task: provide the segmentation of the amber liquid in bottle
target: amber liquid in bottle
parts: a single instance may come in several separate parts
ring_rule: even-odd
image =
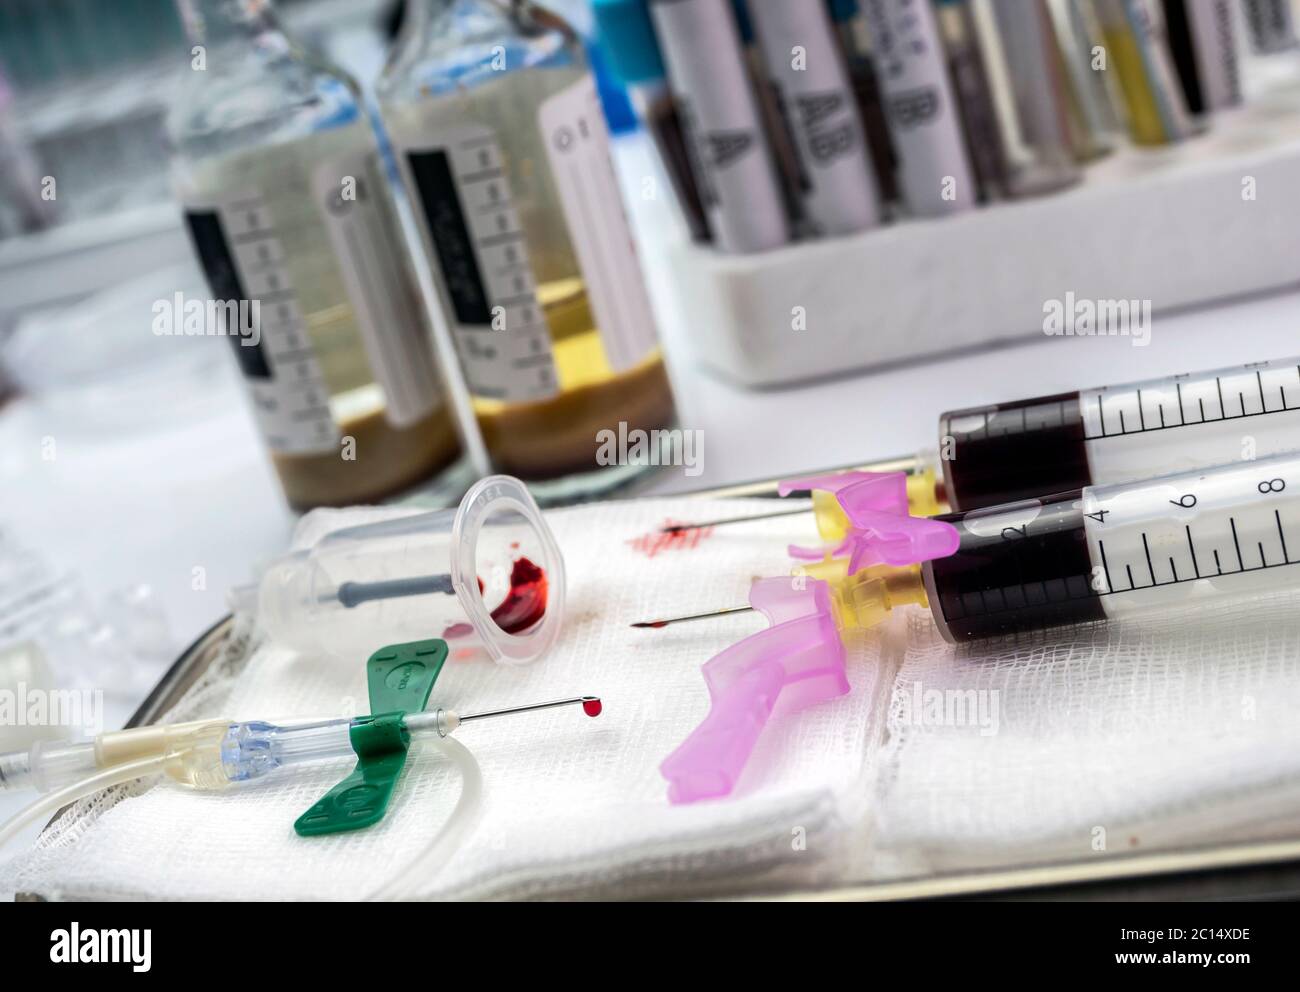
[[[274,323],[277,304],[289,300],[296,312],[296,327],[284,330],[273,343],[269,329],[262,345],[272,351],[276,381],[291,383],[254,399],[286,498],[296,508],[375,501],[429,478],[456,458],[460,446],[451,416],[440,394],[417,400],[428,412],[397,425],[390,415],[390,401],[370,360],[340,259],[334,251],[319,193],[312,188],[312,172],[338,161],[338,176],[359,171],[371,139],[365,124],[360,123],[202,161],[192,168],[184,198],[192,203],[231,204],[222,220],[235,246],[266,242],[278,280],[258,293],[263,323]],[[418,330],[399,339],[394,326],[374,329],[394,336],[381,346],[406,352],[397,362],[426,363],[432,370],[432,358],[418,318],[419,304],[402,272],[386,272],[382,287],[407,297],[393,302]],[[382,197],[376,168],[365,171],[360,196],[369,197],[380,236],[400,245],[400,234]],[[230,212],[246,206],[261,211],[260,219],[248,219],[251,231],[232,236]],[[265,417],[265,405],[296,403],[288,438],[282,421]],[[246,346],[232,340],[238,359]],[[256,201],[244,197],[256,190]]]
[[[456,458],[460,444],[428,341],[427,320],[413,286],[410,260],[391,201],[375,135],[367,122],[357,86],[341,70],[299,49],[283,30],[267,0],[177,0],[191,43],[189,68],[173,96],[168,128],[173,147],[173,178],[193,247],[210,287],[211,325],[201,331],[228,336],[252,400],[252,409],[289,502],[297,508],[376,501],[426,479]]]
[[[596,472],[602,432],[670,427],[675,417],[673,400],[617,188],[611,187],[607,140],[590,74],[579,58],[558,57],[547,64],[530,63],[514,71],[488,72],[472,85],[450,85],[412,100],[385,100],[385,121],[397,148],[480,427],[494,468],[531,481]],[[615,326],[602,326],[596,313],[603,312]]]

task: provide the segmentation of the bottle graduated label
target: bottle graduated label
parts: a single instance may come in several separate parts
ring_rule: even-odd
[[[615,373],[629,370],[647,357],[657,344],[657,329],[610,153],[608,132],[594,79],[590,75],[546,100],[539,108],[539,124],[577,258],[609,365]]]
[[[311,178],[312,191],[324,219],[372,373],[384,392],[386,419],[396,428],[407,428],[430,415],[440,394],[429,339],[422,324],[420,306],[413,294],[394,216],[384,200],[383,186],[371,150],[360,150],[317,166]]]
[[[260,333],[251,335],[248,328],[212,328],[213,332],[227,334],[252,394],[255,417],[270,449],[283,454],[317,454],[337,450],[339,431],[329,406],[329,395],[285,262],[284,249],[275,231],[273,215],[260,193],[249,191],[204,205],[188,204],[184,216],[214,299],[224,304],[236,304],[256,320]]]
[[[526,241],[507,178],[498,141],[490,129],[476,124],[438,130],[442,145],[407,149],[404,156],[445,288],[453,337],[468,387],[477,396],[509,402],[538,401],[557,394],[559,385],[548,324],[538,298]]]

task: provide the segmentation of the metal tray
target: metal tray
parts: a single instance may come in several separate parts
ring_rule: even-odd
[[[760,896],[769,899],[836,901],[987,898],[1117,900],[1300,899],[1300,837],[1296,838],[1262,843],[1228,843],[1090,860],[1029,864],[1009,869],[962,872],[809,890],[774,891]],[[149,725],[169,710],[219,655],[232,630],[233,618],[227,615],[202,634],[176,660],[128,722],[127,727]],[[776,497],[777,480],[770,479],[684,494],[700,498]],[[851,467],[874,471],[909,470],[908,458]]]

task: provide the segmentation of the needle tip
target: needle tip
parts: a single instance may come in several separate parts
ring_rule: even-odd
[[[635,629],[662,629],[668,625],[668,621],[664,620],[657,620],[655,621],[646,621],[633,623],[629,625]]]

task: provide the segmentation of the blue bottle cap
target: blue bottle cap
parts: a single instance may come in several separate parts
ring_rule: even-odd
[[[598,44],[591,43],[586,46],[588,56],[607,124],[611,134],[620,135],[635,132],[639,126],[635,111],[624,85],[609,67],[610,59]]]
[[[632,85],[656,82],[664,78],[665,71],[650,16],[646,0],[592,0],[597,36],[608,58],[609,67],[625,84]]]
[[[859,9],[857,0],[827,0],[833,22],[840,23],[850,20],[857,16]]]
[[[747,8],[744,0],[732,0],[732,4],[735,14],[737,23],[742,41],[748,45],[754,41],[754,32]]]

